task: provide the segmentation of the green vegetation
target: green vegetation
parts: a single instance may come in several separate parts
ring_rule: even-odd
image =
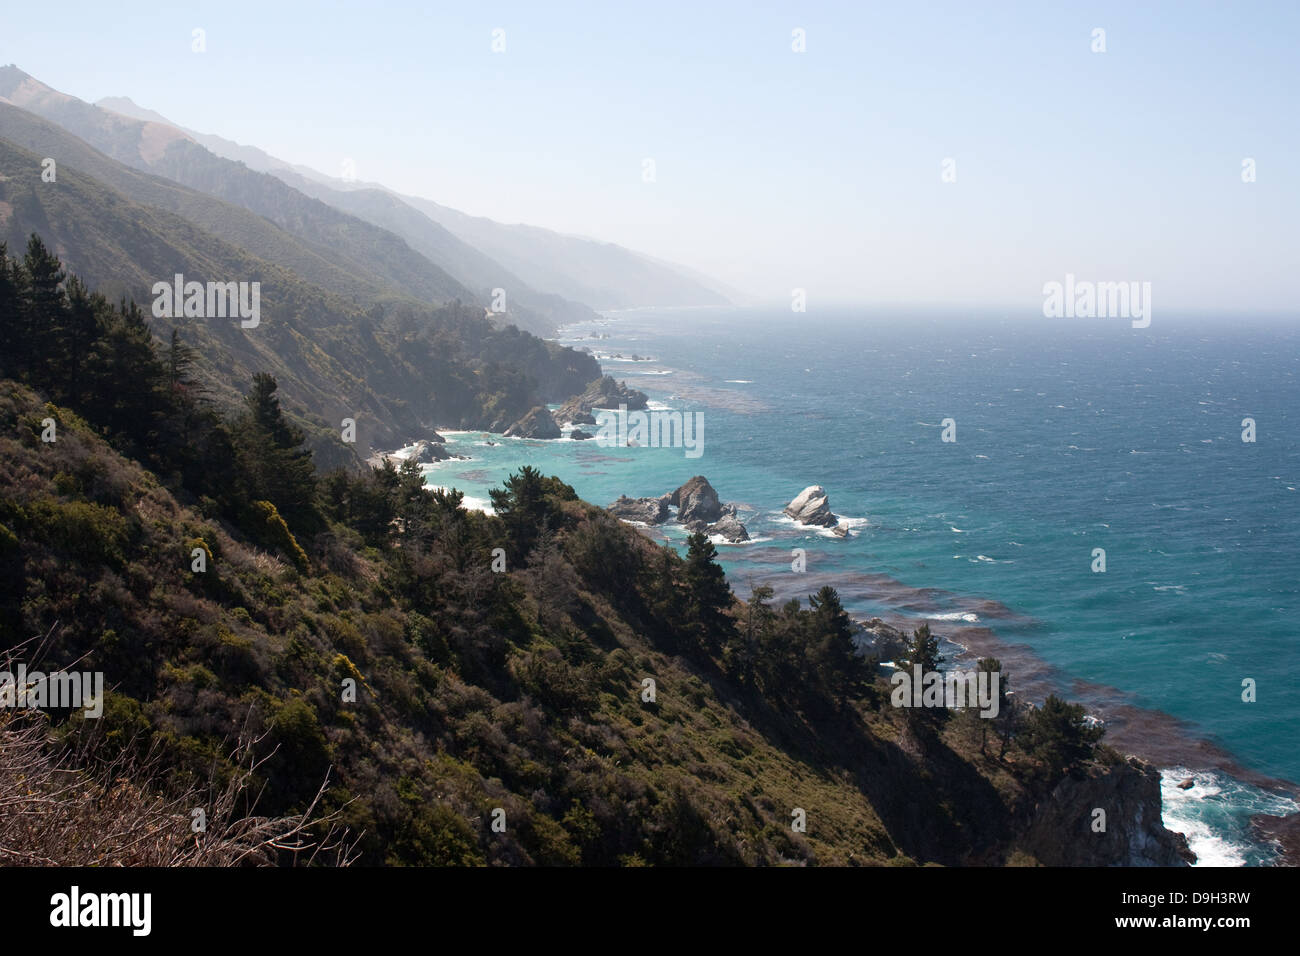
[[[193,358],[177,335],[160,349],[138,309],[86,293],[34,237],[21,262],[0,254],[0,546],[0,648],[47,635],[43,664],[101,670],[112,690],[101,721],[54,715],[63,747],[129,761],[152,748],[166,773],[148,785],[178,792],[220,786],[239,775],[232,741],[251,741],[258,813],[288,819],[308,810],[327,775],[331,785],[318,809],[357,834],[361,861],[379,864],[711,864],[1005,862],[1026,813],[1060,775],[1083,766],[1096,739],[1070,707],[1008,718],[1003,757],[990,756],[952,721],[937,721],[920,757],[874,670],[853,652],[850,622],[833,587],[773,609],[770,589],[758,587],[747,605],[734,598],[707,537],[694,535],[685,557],[651,542],[557,481],[525,466],[491,494],[496,515],[465,511],[458,491],[426,493],[417,467],[315,473],[302,430],[286,417],[273,375],[254,376],[243,409],[221,412],[193,381]],[[937,653],[928,629],[921,628],[910,657],[923,662]],[[796,807],[807,813],[806,833],[790,828]],[[193,549],[203,550],[208,569],[192,570]],[[49,417],[57,424],[57,441],[41,440]],[[490,826],[496,810],[504,811],[505,832]]]
[[[1082,705],[1069,703],[1053,695],[1049,695],[1042,707],[1033,711],[1021,733],[1021,741],[1025,751],[1037,761],[1037,769],[1045,783],[1054,784],[1068,773],[1080,769],[1093,755],[1094,748],[1103,735],[1103,728],[1086,726]]]

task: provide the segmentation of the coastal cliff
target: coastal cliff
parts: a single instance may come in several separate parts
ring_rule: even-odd
[[[1165,829],[1161,817],[1162,806],[1159,769],[1132,756],[1107,765],[1101,761],[1086,768],[1080,776],[1066,776],[1038,806],[1018,845],[1021,850],[1046,866],[1186,866],[1196,861],[1184,835]]]

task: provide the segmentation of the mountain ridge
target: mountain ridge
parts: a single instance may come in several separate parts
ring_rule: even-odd
[[[377,190],[389,194],[518,277],[533,290],[553,294],[596,309],[637,308],[663,306],[729,305],[735,293],[699,271],[609,242],[521,223],[505,223],[464,213],[443,204],[371,182],[349,181],[279,159],[259,148],[184,127],[123,97],[104,97],[96,103],[167,123],[225,158],[244,162],[252,169],[274,175],[306,193],[341,208],[350,208],[342,197],[354,192]],[[636,287],[602,286],[592,277],[603,272],[625,273],[624,286],[635,277]],[[529,243],[551,246],[550,252],[528,249]],[[303,189],[305,179],[316,191]],[[332,195],[327,197],[319,191],[328,189]],[[567,257],[574,265],[563,265]]]
[[[0,68],[0,93],[15,106],[35,114],[67,130],[97,150],[126,165],[167,178],[202,193],[221,199],[267,218],[287,232],[332,251],[418,302],[478,301],[470,291],[437,266],[414,251],[400,237],[300,193],[281,180],[210,152],[175,127],[142,121],[105,110],[52,89],[12,66]]]

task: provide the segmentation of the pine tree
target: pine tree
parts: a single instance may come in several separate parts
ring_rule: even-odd
[[[912,640],[898,664],[914,681],[916,672],[915,667],[919,664],[922,679],[928,674],[937,672],[944,659],[938,652],[938,639],[932,635],[928,623],[924,623],[914,630]],[[918,732],[923,741],[930,732],[935,732],[942,726],[948,715],[945,707],[923,707],[912,706],[903,711],[906,720],[913,730]]]
[[[107,302],[99,295],[92,296],[80,279],[74,276],[67,280],[66,306],[59,313],[60,325],[50,329],[46,339],[50,362],[52,383],[61,399],[76,407],[84,400],[86,388],[85,373],[95,343],[101,333],[101,314],[109,311]]]
[[[168,385],[173,393],[180,392],[193,395],[199,394],[203,391],[194,378],[192,373],[198,351],[182,342],[178,328],[173,328],[171,333],[164,360],[168,371]]]
[[[688,609],[696,630],[696,644],[706,653],[712,655],[731,639],[733,627],[732,619],[724,612],[732,606],[733,598],[723,570],[716,562],[717,550],[704,532],[697,532],[688,537],[688,552],[684,567]]]
[[[850,696],[860,693],[866,676],[862,658],[858,656],[852,639],[853,631],[852,622],[844,608],[835,589],[827,584],[808,599],[813,615],[813,638],[810,648],[819,680],[838,707]]]
[[[542,473],[531,466],[525,465],[505,480],[501,489],[490,489],[489,495],[494,510],[504,523],[510,540],[509,556],[512,565],[523,560],[530,551],[548,517]]]
[[[316,478],[310,450],[303,447],[305,434],[284,416],[276,394],[278,385],[274,377],[266,373],[257,373],[252,389],[246,398],[248,413],[236,429],[235,437],[245,478],[251,487],[246,490],[246,501],[269,500],[291,528],[301,532],[313,532],[322,525],[316,499]]]
[[[33,234],[28,241],[26,252],[18,270],[18,314],[14,339],[15,355],[13,364],[31,382],[47,392],[56,383],[60,362],[59,352],[67,346],[56,335],[65,325],[66,296],[63,285],[66,275],[58,258],[50,252],[39,237]]]
[[[751,586],[751,594],[746,609],[743,625],[726,649],[728,667],[742,686],[750,687],[754,686],[756,675],[756,664],[760,651],[760,645],[763,633],[771,626],[774,614],[768,602],[774,594],[773,588],[766,585]]]
[[[938,670],[944,659],[938,652],[938,639],[932,635],[928,623],[924,623],[914,630],[912,639],[898,665],[910,671],[914,665],[920,664],[923,674]]]
[[[7,245],[0,241],[0,377],[19,378],[26,369],[23,363],[23,351],[28,345],[23,339],[25,330],[21,321],[20,300],[21,275],[17,263],[8,256]]]
[[[153,338],[140,308],[133,303],[123,303],[115,310],[100,296],[94,296],[93,303],[100,315],[100,331],[91,355],[86,364],[86,398],[91,416],[110,437],[129,440],[137,454],[148,459],[158,442],[160,427],[166,412],[165,371],[156,354]]]
[[[1104,728],[1087,726],[1083,705],[1069,703],[1050,694],[1043,705],[1032,712],[1020,737],[1024,751],[1041,764],[1040,779],[1045,786],[1052,786],[1065,775],[1076,770],[1091,757],[1096,744],[1104,734]]]

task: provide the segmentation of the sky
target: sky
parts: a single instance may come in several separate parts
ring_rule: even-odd
[[[8,3],[0,7],[0,57],[55,88],[86,100],[124,95],[188,128],[217,134],[337,176],[350,159],[358,176],[477,215],[603,239],[698,269],[757,300],[780,302],[802,288],[808,302],[941,305],[1040,310],[1044,283],[1066,279],[1151,282],[1152,312],[1179,310],[1296,313],[1297,231],[1300,220],[1300,58],[1293,52],[1300,14],[1298,3],[675,3],[211,2],[167,4],[70,0],[56,5]],[[204,30],[205,52],[193,51],[194,29]],[[1242,181],[1245,160],[1254,162],[1255,182]]]

